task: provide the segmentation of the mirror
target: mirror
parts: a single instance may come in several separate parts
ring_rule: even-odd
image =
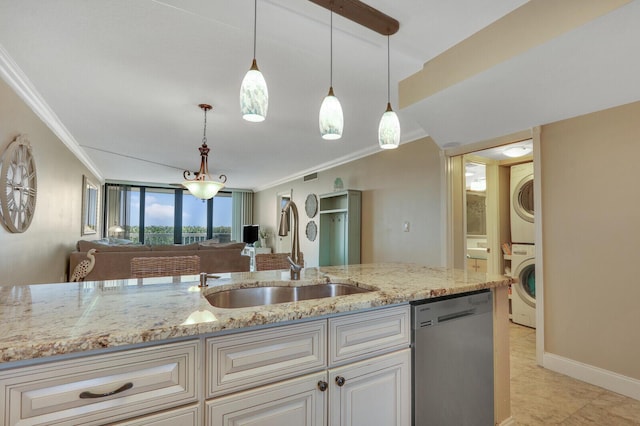
[[[475,162],[466,162],[465,167],[466,210],[466,230],[467,236],[485,236],[487,232],[486,227],[486,165]]]
[[[486,235],[486,204],[485,202],[486,198],[484,193],[480,193],[469,191],[468,190],[466,195],[467,231],[467,236],[482,236]]]
[[[87,176],[83,175],[82,211],[82,216],[81,235],[96,234],[98,229],[98,186],[91,180]]]

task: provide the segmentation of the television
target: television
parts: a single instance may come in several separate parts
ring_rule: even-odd
[[[247,244],[252,244],[259,240],[259,225],[244,225],[243,228],[243,237],[242,242],[246,243]]]

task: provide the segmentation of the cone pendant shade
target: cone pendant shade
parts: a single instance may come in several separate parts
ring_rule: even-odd
[[[251,68],[245,76],[242,82],[240,92],[240,101],[241,111],[243,119],[252,122],[259,122],[264,121],[267,115],[268,105],[268,91],[265,79],[259,70],[255,58]]]
[[[378,136],[379,145],[381,149],[393,149],[399,146],[401,131],[399,120],[397,114],[392,109],[390,101],[390,50],[389,35],[387,35],[387,102],[388,100],[386,110],[383,114],[379,123]]]
[[[393,149],[399,147],[400,137],[400,123],[397,114],[392,109],[390,103],[387,104],[387,109],[381,118],[378,131],[379,146],[383,149]]]
[[[240,90],[240,108],[243,119],[252,122],[261,122],[266,119],[268,107],[268,91],[265,79],[258,68],[256,58],[257,19],[257,0],[254,0],[254,17],[253,40],[253,60],[250,69],[245,76],[242,82]]]
[[[336,140],[341,138],[343,130],[344,120],[341,105],[338,99],[333,92],[333,88],[331,87],[328,94],[324,99],[321,105],[319,116],[319,127],[322,138],[326,140]]]

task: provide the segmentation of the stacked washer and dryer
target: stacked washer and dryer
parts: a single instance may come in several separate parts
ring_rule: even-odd
[[[518,282],[512,285],[512,322],[535,328],[536,324],[536,299],[535,276],[535,234],[534,215],[533,162],[512,166],[510,179],[511,197],[511,212],[510,216],[511,226],[512,251],[511,260],[511,276],[517,278]]]

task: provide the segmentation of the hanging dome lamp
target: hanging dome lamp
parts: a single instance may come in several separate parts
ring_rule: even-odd
[[[201,162],[199,171],[194,173],[194,177],[190,178],[192,172],[184,170],[183,175],[185,180],[182,184],[191,194],[200,199],[205,200],[213,198],[224,186],[227,179],[226,175],[222,174],[219,176],[220,182],[211,180],[208,169],[208,154],[210,149],[207,145],[206,131],[207,123],[207,111],[211,110],[213,106],[206,104],[199,104],[199,106],[204,112],[204,130],[203,134],[202,145],[199,149],[201,157]]]

